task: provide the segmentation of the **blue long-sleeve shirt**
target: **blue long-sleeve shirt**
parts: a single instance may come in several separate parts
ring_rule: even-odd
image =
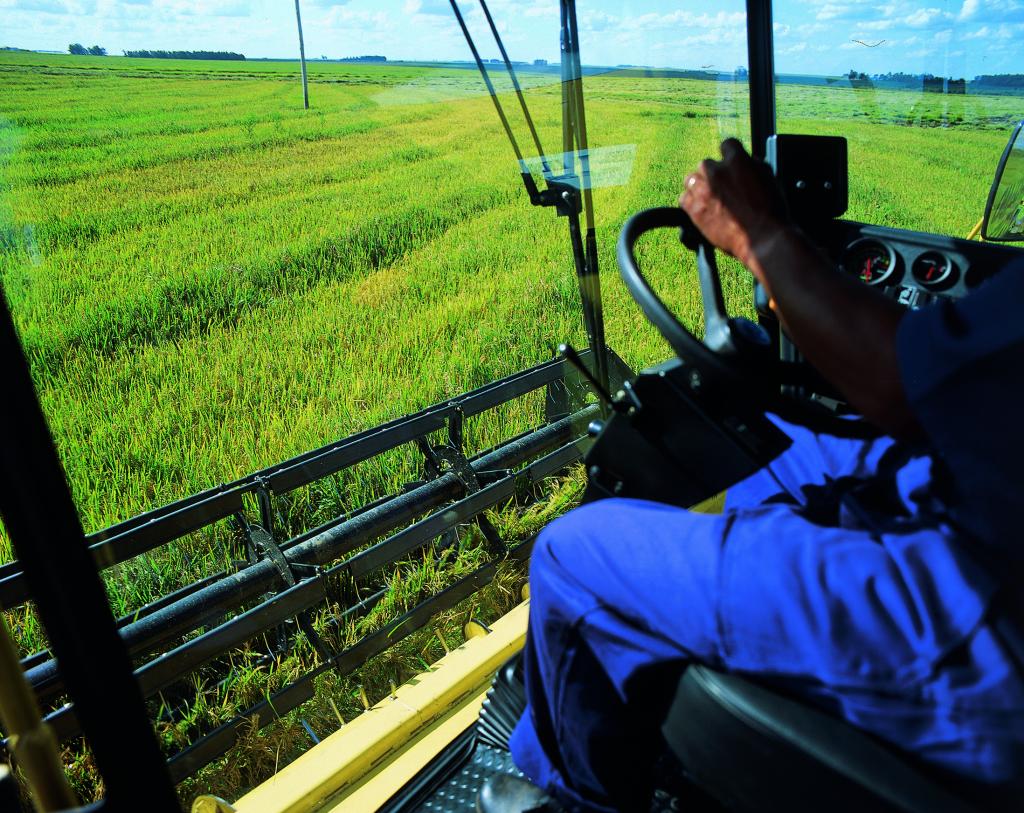
[[[904,386],[911,405],[928,438],[934,455],[946,471],[936,471],[937,487],[947,486],[946,493],[940,494],[949,507],[951,518],[965,533],[987,546],[989,555],[1007,562],[1024,562],[1024,534],[1020,507],[1024,499],[1024,259],[1004,269],[970,296],[906,314],[898,331],[898,349]]]

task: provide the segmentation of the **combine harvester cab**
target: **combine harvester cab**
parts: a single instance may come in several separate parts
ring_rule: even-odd
[[[507,561],[527,562],[533,540],[507,541],[487,516],[493,508],[530,502],[539,483],[584,460],[588,479],[584,502],[622,495],[714,510],[721,493],[777,456],[791,441],[764,416],[773,412],[821,431],[866,438],[877,431],[849,415],[840,397],[801,360],[758,290],[748,318],[730,316],[714,251],[677,207],[642,210],[624,224],[616,249],[622,280],[639,309],[675,352],[671,360],[634,374],[605,340],[580,31],[574,1],[560,0],[562,153],[545,153],[516,71],[485,1],[478,6],[502,59],[484,60],[457,1],[450,5],[513,150],[530,204],[548,209],[566,224],[589,346],[579,352],[563,344],[558,358],[88,536],[84,535],[8,312],[4,309],[0,350],[10,418],[0,486],[3,519],[19,558],[0,568],[0,608],[9,609],[34,600],[52,648],[21,660],[5,646],[3,716],[8,750],[18,759],[43,810],[71,809],[75,800],[61,780],[57,743],[86,735],[108,795],[88,810],[180,810],[174,785],[215,761],[245,737],[311,699],[318,676],[349,674],[490,583]],[[321,740],[272,777],[237,799],[196,798],[194,813],[312,813],[316,811],[473,811],[478,788],[489,775],[518,773],[506,746],[525,703],[518,656],[528,630],[529,590],[521,582],[515,608],[491,624],[469,619],[463,641],[418,675]],[[746,678],[692,665],[683,675],[661,730],[670,751],[686,768],[690,798],[679,799],[677,775],[655,796],[651,810],[676,809],[681,802],[705,809],[977,810],[1001,803],[934,774],[839,720]],[[911,308],[962,296],[1020,256],[1021,219],[1024,202],[1024,136],[1017,124],[998,166],[983,218],[965,239],[843,219],[858,171],[877,171],[847,159],[847,132],[818,127],[809,135],[778,134],[777,93],[792,85],[796,101],[841,79],[776,76],[776,34],[791,27],[773,18],[772,4],[750,1],[745,16],[746,69],[696,77],[742,98],[753,155],[771,163],[794,217],[841,268]],[[156,743],[146,702],[259,635],[276,642],[271,661],[300,639],[315,652],[317,665],[169,756]],[[113,616],[98,572],[226,520],[232,523],[240,554],[231,568],[185,587],[119,620]],[[478,567],[389,623],[341,648],[328,644],[314,612],[330,608],[339,627],[389,598],[385,570],[469,526],[487,551]],[[389,495],[296,534],[280,520],[282,501],[292,492],[408,445],[422,455],[422,478]],[[671,313],[640,267],[639,240],[659,228],[675,230],[698,278],[705,334],[699,339]],[[485,448],[467,448],[465,424],[522,397],[544,405],[537,427]],[[872,116],[888,122],[886,81],[852,71],[841,86]],[[924,92],[960,96],[960,83],[927,77]],[[620,76],[693,79],[690,73],[627,68]],[[524,152],[509,121],[521,114],[533,146]],[[0,783],[11,805],[18,803],[9,774]],[[507,75],[511,93],[497,92],[494,71]],[[942,109],[953,127],[957,97]]]

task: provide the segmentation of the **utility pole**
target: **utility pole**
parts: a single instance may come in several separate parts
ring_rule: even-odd
[[[309,109],[309,99],[307,77],[307,72],[304,47],[300,9],[300,0],[295,0],[295,7],[298,30],[300,51],[300,57],[304,104],[304,109]]]

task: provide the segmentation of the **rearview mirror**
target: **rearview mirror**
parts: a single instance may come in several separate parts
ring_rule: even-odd
[[[1024,128],[1024,119],[1015,127],[1000,161],[989,195],[981,232],[983,240],[1005,242],[1024,241],[1024,137],[1021,132]]]

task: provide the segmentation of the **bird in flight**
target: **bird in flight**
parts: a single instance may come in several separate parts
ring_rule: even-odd
[[[866,47],[871,48],[877,47],[886,42],[885,38],[875,43],[868,43],[858,39],[852,39],[851,41],[855,43],[860,44]]]

